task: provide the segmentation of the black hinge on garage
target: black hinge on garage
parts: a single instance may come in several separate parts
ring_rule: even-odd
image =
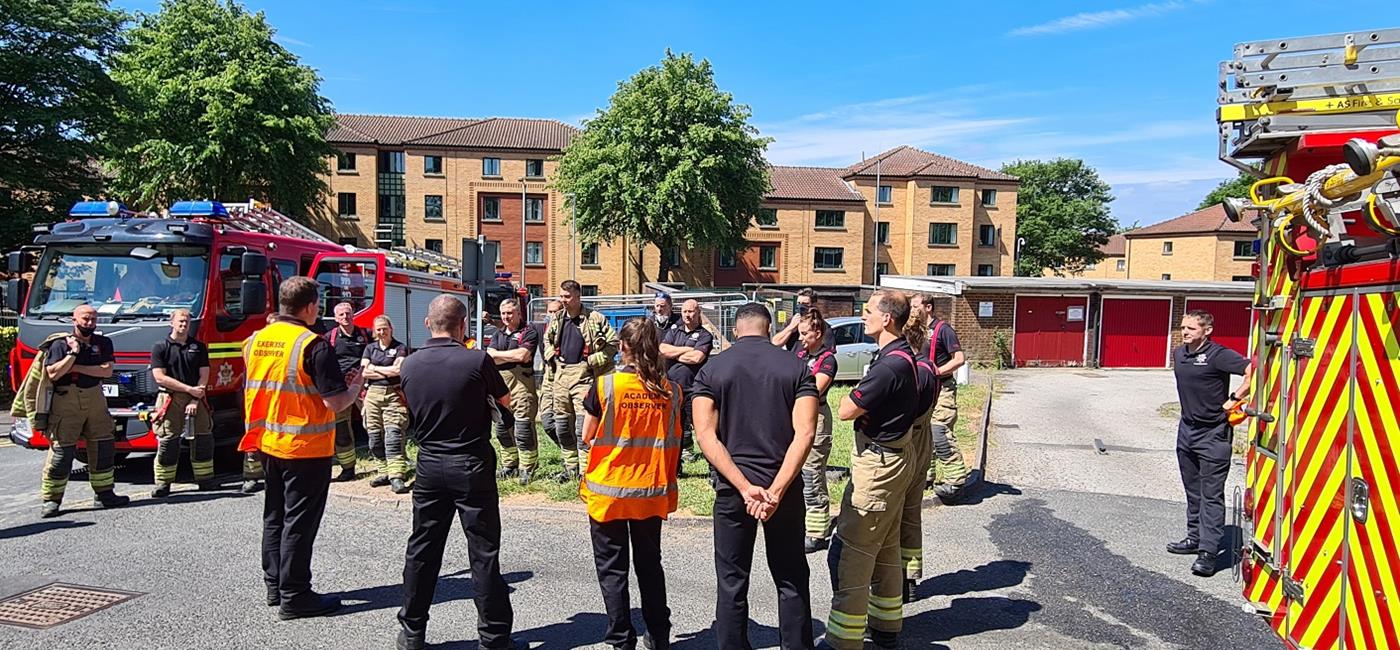
[[[1290,344],[1290,353],[1296,358],[1312,358],[1315,352],[1316,340],[1307,338],[1295,337]]]

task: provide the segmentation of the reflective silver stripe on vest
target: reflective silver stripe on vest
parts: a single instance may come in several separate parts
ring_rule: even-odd
[[[272,422],[265,420],[259,420],[246,423],[245,430],[250,431],[257,429],[262,429],[275,433],[289,435],[323,435],[335,432],[335,425],[333,421],[323,425],[291,425]]]
[[[299,384],[275,381],[249,380],[245,382],[244,390],[275,390],[283,392],[303,394],[319,394],[313,386],[303,386]]]
[[[610,374],[601,378],[597,385],[601,400],[603,415],[598,434],[592,445],[601,444],[607,446],[616,446],[618,439],[615,422],[614,393],[614,376]]]
[[[603,416],[597,436],[592,444],[622,449],[649,447],[655,449],[667,449],[680,446],[679,421],[681,410],[678,385],[670,384],[671,402],[663,434],[659,436],[632,436],[622,439],[616,429],[616,419],[613,376],[610,374],[600,378],[597,389],[601,391],[601,399],[603,407]]]
[[[304,360],[304,347],[310,339],[318,335],[308,330],[297,337],[294,341],[292,351],[293,357],[288,364],[287,369],[287,377],[286,381],[291,384],[298,384],[298,371]]]
[[[665,487],[629,488],[610,486],[597,483],[591,480],[585,480],[585,485],[592,493],[615,498],[650,498],[666,496],[677,489],[677,484],[671,479]]]

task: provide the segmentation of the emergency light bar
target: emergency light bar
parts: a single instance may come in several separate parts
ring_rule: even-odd
[[[128,216],[135,214],[124,205],[115,201],[78,201],[70,209],[69,216],[81,218]]]
[[[224,205],[219,201],[178,201],[171,206],[168,212],[171,217],[221,217],[226,218],[230,215]]]

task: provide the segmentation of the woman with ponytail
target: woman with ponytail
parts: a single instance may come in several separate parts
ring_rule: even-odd
[[[913,409],[919,414],[910,430],[909,440],[904,449],[912,469],[926,467],[931,460],[934,443],[931,421],[931,414],[939,389],[939,381],[934,367],[926,356],[916,352],[915,362],[916,380],[919,398]],[[923,574],[922,531],[922,507],[924,480],[912,480],[909,484],[902,508],[900,528],[900,543],[901,561],[904,571],[903,601],[912,602],[917,585]],[[930,334],[928,324],[922,311],[912,311],[903,330],[904,337],[913,351],[925,350]],[[943,445],[950,443],[939,433]]]
[[[580,495],[587,505],[596,568],[609,621],[604,642],[615,648],[635,648],[637,634],[630,621],[628,546],[639,584],[647,647],[661,649],[669,648],[670,618],[660,552],[661,522],[677,509],[677,479],[681,444],[681,389],[666,378],[656,328],[643,317],[632,318],[622,327],[619,337],[623,365],[614,373],[600,377],[583,402],[585,411],[584,440],[588,455]]]
[[[837,369],[834,347],[828,342],[830,329],[819,310],[812,308],[799,318],[797,333],[798,344],[796,354],[807,366],[816,383],[818,394],[818,412],[814,442],[802,469],[804,505],[806,509],[804,551],[812,554],[828,547],[831,528],[830,501],[826,473],[832,445],[832,420],[830,407],[827,401],[827,392],[834,381]]]

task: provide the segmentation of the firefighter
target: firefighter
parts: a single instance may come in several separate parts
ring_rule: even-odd
[[[343,374],[327,341],[307,328],[318,318],[318,283],[310,278],[298,276],[285,279],[279,287],[279,314],[274,322],[253,334],[244,343],[242,356],[246,371],[244,390],[245,435],[239,450],[260,452],[267,484],[263,514],[262,562],[268,606],[278,606],[281,620],[327,615],[339,609],[340,600],[318,594],[311,589],[312,550],[326,505],[335,450],[336,414],[355,402],[363,382],[357,368]]]
[[[581,431],[583,414],[582,401],[597,377],[612,372],[618,343],[616,334],[604,315],[581,305],[582,287],[573,279],[562,282],[560,300],[563,308],[550,323],[544,341],[546,360],[555,363],[552,389],[557,440],[563,450],[564,471],[559,479],[566,481],[576,480],[584,468],[580,454],[582,447],[575,434]]]
[[[553,409],[553,392],[552,388],[555,363],[551,360],[545,359],[542,364],[543,368],[542,377],[537,397],[540,424],[547,437],[558,444]],[[543,342],[549,325],[562,309],[562,303],[556,299],[550,299],[546,305],[546,319],[531,325],[536,331],[538,341]]]
[[[789,316],[786,326],[772,336],[771,341],[773,345],[778,346],[795,353],[800,347],[797,336],[799,318],[813,308],[816,292],[810,287],[799,291],[795,300],[796,306],[796,314]],[[829,329],[823,342],[824,346],[835,348],[834,332]]]
[[[660,341],[664,342],[669,332],[679,327],[682,316],[674,311],[672,298],[668,292],[656,292],[654,300],[654,313],[652,322],[656,329]]]
[[[914,602],[918,583],[923,577],[923,540],[922,517],[925,483],[917,473],[929,463],[933,454],[932,413],[939,391],[939,382],[934,364],[922,353],[918,353],[915,357],[919,398],[913,409],[917,415],[910,431],[909,440],[905,447],[909,466],[915,474],[908,482],[903,501],[899,537],[900,557],[903,570],[903,603]],[[926,350],[930,330],[922,313],[911,309],[911,314],[903,330],[905,339],[911,350]]]
[[[1166,545],[1169,553],[1198,556],[1190,569],[1196,576],[1209,577],[1217,572],[1217,558],[1225,520],[1224,489],[1232,456],[1233,431],[1226,414],[1231,402],[1246,398],[1251,390],[1248,380],[1231,393],[1230,388],[1231,375],[1249,376],[1252,364],[1235,351],[1210,340],[1213,329],[1213,316],[1208,312],[1196,310],[1187,313],[1181,320],[1182,345],[1174,351],[1174,371],[1180,405],[1180,417],[1176,446],[1177,458],[1187,501],[1187,535],[1185,539]]]
[[[513,421],[509,426],[504,422],[495,425],[495,433],[502,450],[500,477],[516,476],[522,485],[529,483],[538,465],[538,442],[533,425],[537,407],[536,388],[534,376],[534,355],[538,345],[537,330],[524,322],[524,313],[519,301],[513,298],[502,300],[499,307],[502,323],[486,351],[491,358],[510,392]]]
[[[407,416],[400,389],[400,366],[409,352],[406,345],[394,338],[391,318],[381,314],[374,319],[374,342],[365,348],[361,362],[363,374],[367,385],[363,411],[364,425],[368,434],[370,451],[381,462],[377,474],[370,482],[371,487],[389,486],[394,493],[401,494],[410,491],[404,482],[407,469],[404,436]]]
[[[508,409],[513,398],[487,354],[462,346],[467,307],[453,295],[440,295],[431,302],[425,324],[431,337],[405,361],[400,372],[411,424],[410,433],[418,444],[417,477],[413,489],[413,528],[405,551],[403,604],[397,616],[401,626],[396,647],[403,649],[422,648],[448,535],[456,514],[466,535],[473,595],[477,609],[479,646],[483,648],[510,648],[513,617],[508,588],[500,570],[501,521],[498,490],[494,474],[496,459],[490,440],[491,418],[485,405],[490,401]]]
[[[802,468],[804,506],[806,505],[804,551],[809,554],[828,548],[831,531],[829,493],[826,475],[832,444],[833,421],[826,393],[833,383],[837,368],[834,348],[822,344],[830,329],[818,310],[813,309],[799,317],[797,357],[805,364],[809,373],[813,377],[818,393],[818,410],[813,444]]]
[[[699,458],[692,449],[693,423],[690,394],[695,375],[702,369],[711,354],[714,341],[713,335],[703,325],[699,302],[690,298],[683,304],[679,323],[670,328],[657,332],[661,337],[660,354],[671,363],[667,369],[667,377],[681,387],[684,397],[682,418],[683,436],[681,449],[683,461],[690,462]]]
[[[605,643],[615,648],[634,648],[637,636],[632,624],[628,584],[629,546],[641,596],[642,615],[646,625],[643,646],[659,650],[669,648],[671,626],[660,547],[662,521],[676,510],[678,499],[676,477],[680,462],[682,387],[666,378],[655,325],[640,317],[629,320],[619,334],[623,365],[614,373],[602,378],[583,400],[586,413],[583,435],[588,452],[587,471],[579,492],[588,509],[594,558],[608,620]]]
[[[354,307],[348,302],[339,302],[333,309],[336,326],[329,331],[327,337],[342,373],[347,375],[359,369],[365,349],[374,338],[370,332],[353,324]],[[353,418],[358,399],[353,401],[336,415],[335,459],[341,470],[334,480],[339,483],[356,479],[355,467],[357,456]]]
[[[817,386],[803,364],[794,356],[769,343],[771,319],[766,306],[750,302],[735,310],[734,345],[702,368],[694,383],[694,413],[697,443],[716,472],[713,517],[717,590],[715,624],[716,645],[721,648],[748,648],[748,592],[754,546],[760,524],[763,528],[768,566],[778,592],[778,629],[782,649],[813,647],[808,564],[803,553],[802,498],[799,491],[790,489],[799,478],[802,464],[811,447],[817,411]]]
[[[931,432],[934,448],[934,461],[928,465],[925,481],[942,501],[951,502],[959,498],[970,476],[963,454],[957,444],[954,428],[958,415],[956,371],[965,364],[966,358],[954,328],[933,312],[933,296],[929,294],[915,294],[911,300],[911,312],[921,312],[929,327],[927,342],[921,350],[922,355],[933,363],[939,382],[939,392],[931,418]]]
[[[837,650],[861,650],[867,627],[876,648],[898,648],[903,616],[903,574],[899,548],[902,509],[909,484],[923,470],[910,464],[909,433],[917,414],[909,406],[917,404],[919,395],[913,351],[903,337],[903,328],[909,317],[909,303],[901,293],[877,290],[863,306],[864,334],[876,339],[881,349],[862,380],[840,404],[838,418],[855,422],[855,439],[850,461],[851,477],[846,487],[828,555],[833,596],[825,637],[826,645]]]
[[[90,305],[76,307],[72,315],[74,326],[72,333],[51,343],[44,361],[44,369],[54,389],[45,434],[51,439],[41,482],[41,516],[46,518],[58,515],[80,439],[86,442],[89,483],[94,493],[93,506],[99,508],[119,507],[129,503],[129,497],[116,494],[114,488],[115,423],[111,417],[101,387],[101,380],[113,376],[114,355],[111,340],[97,332],[97,310]]]
[[[210,365],[207,347],[189,333],[191,316],[189,310],[177,309],[170,315],[171,334],[153,347],[151,354],[151,372],[159,388],[152,427],[159,441],[154,463],[155,486],[152,497],[163,498],[168,496],[177,472],[182,436],[188,430],[192,435],[189,441],[193,477],[202,491],[219,487],[214,481],[212,421],[205,396],[209,381]]]

